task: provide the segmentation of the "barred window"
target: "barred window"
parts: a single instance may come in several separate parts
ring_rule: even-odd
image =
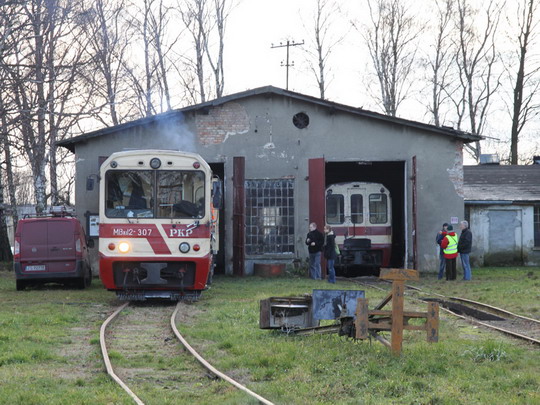
[[[284,179],[268,180],[245,180],[246,206],[246,255],[252,255],[294,253],[294,179]]]
[[[536,247],[540,247],[540,205],[535,205],[534,208],[534,246]]]

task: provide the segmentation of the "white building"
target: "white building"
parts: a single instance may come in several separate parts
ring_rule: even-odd
[[[527,265],[535,266],[540,264],[540,164],[536,164],[524,166],[513,166],[493,164],[487,164],[476,166],[464,166],[465,217],[469,219],[471,230],[473,234],[473,249],[471,253],[471,259],[474,266]]]

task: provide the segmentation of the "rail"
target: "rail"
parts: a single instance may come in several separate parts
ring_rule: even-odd
[[[170,319],[170,325],[175,335],[181,343],[199,362],[205,368],[215,375],[256,399],[261,403],[265,405],[274,405],[273,403],[259,395],[249,389],[215,368],[198,353],[193,348],[180,333],[177,328],[175,322],[181,303],[178,303]],[[137,405],[144,405],[144,403],[125,383],[115,372],[110,361],[106,344],[105,337],[106,329],[110,322],[116,318],[121,311],[130,304],[126,303],[116,309],[103,323],[100,329],[100,345],[103,358],[107,372],[116,383],[120,385],[123,390],[134,400]]]

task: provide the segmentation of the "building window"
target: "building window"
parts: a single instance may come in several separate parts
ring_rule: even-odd
[[[536,247],[540,247],[540,205],[535,205],[534,208],[534,246]]]
[[[370,194],[369,199],[369,204],[370,224],[385,224],[388,220],[387,211],[387,196],[384,194]]]
[[[294,179],[279,179],[277,180],[245,180],[246,206],[246,255],[252,255],[294,253]]]
[[[328,194],[326,200],[326,217],[327,223],[333,225],[338,224],[342,224],[344,221],[344,199],[343,195],[339,194]]]

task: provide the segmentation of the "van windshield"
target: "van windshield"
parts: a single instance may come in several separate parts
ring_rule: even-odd
[[[106,189],[105,212],[107,217],[126,218],[136,217],[141,218],[202,218],[205,213],[205,179],[203,171],[181,171],[177,170],[159,171],[110,170],[106,174]]]

